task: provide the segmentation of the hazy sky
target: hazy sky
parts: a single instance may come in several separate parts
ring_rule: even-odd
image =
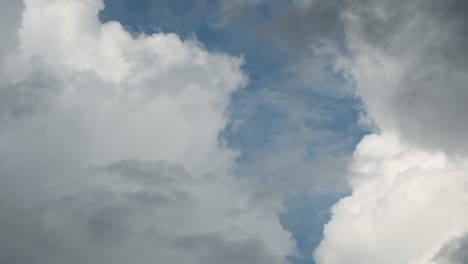
[[[178,264],[468,264],[468,144],[466,138],[468,119],[468,2],[461,0],[50,0],[0,0],[0,262],[7,264],[129,264],[165,263]]]

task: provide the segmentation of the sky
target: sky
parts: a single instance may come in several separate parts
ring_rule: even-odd
[[[96,263],[251,264],[468,264],[468,146],[465,133],[468,125],[468,62],[465,50],[468,45],[468,2],[459,0],[27,0],[0,0],[0,235],[0,263],[69,264]]]

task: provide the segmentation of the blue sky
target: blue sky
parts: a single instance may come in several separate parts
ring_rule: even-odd
[[[287,210],[281,217],[281,223],[295,237],[300,255],[289,257],[293,263],[313,263],[312,252],[321,240],[323,225],[330,220],[330,207],[339,199],[348,193],[341,175],[326,175],[317,168],[323,163],[331,167],[350,156],[366,131],[358,125],[360,103],[353,93],[353,86],[338,72],[333,71],[332,60],[318,56],[314,56],[307,45],[302,43],[292,46],[285,45],[279,38],[288,37],[281,32],[271,32],[265,36],[253,29],[260,24],[272,23],[271,13],[287,8],[294,3],[276,1],[266,2],[246,8],[248,18],[237,14],[227,25],[219,25],[217,11],[223,3],[218,1],[121,0],[106,2],[106,7],[100,14],[102,21],[117,20],[135,33],[174,32],[186,39],[194,36],[209,50],[245,57],[244,69],[250,80],[247,86],[232,95],[228,112],[230,122],[225,130],[220,134],[221,140],[226,141],[229,147],[240,151],[241,155],[237,158],[236,169],[239,177],[260,177],[267,181],[279,181],[286,189],[285,203]],[[289,151],[300,152],[300,161],[286,161],[277,168],[263,168],[269,158],[291,155]],[[302,74],[286,70],[293,65],[300,62],[304,58],[318,65],[307,72]],[[335,167],[335,174],[344,174],[343,164]],[[334,177],[335,179],[320,183],[322,177]],[[308,67],[307,63],[298,67]],[[306,132],[300,130],[305,127]]]

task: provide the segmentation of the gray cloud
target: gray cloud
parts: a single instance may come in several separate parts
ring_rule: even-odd
[[[237,197],[229,195],[232,184],[225,185],[222,178],[213,176],[199,177],[190,174],[180,165],[161,161],[153,162],[132,160],[117,162],[108,166],[94,176],[99,177],[111,176],[109,184],[63,196],[34,209],[21,209],[7,200],[1,204],[2,216],[0,220],[1,239],[0,260],[4,263],[34,262],[39,264],[46,263],[151,263],[158,262],[185,263],[251,263],[266,264],[286,262],[255,232],[247,231],[248,227],[236,222],[261,209],[256,207],[249,208],[241,215],[227,214],[228,210],[235,209],[234,205],[212,203],[217,208],[211,208],[206,199],[219,199],[226,203],[232,203]],[[161,182],[159,179],[161,171],[166,171],[165,176],[173,178],[172,182]],[[145,170],[146,179],[142,179],[138,173],[128,173]],[[150,185],[148,179],[154,175],[154,180]],[[215,195],[219,191],[223,191],[223,195]],[[198,193],[204,189],[207,193]],[[137,177],[129,180],[132,175]],[[269,225],[265,222],[261,225]]]
[[[467,129],[468,69],[465,50],[468,43],[467,33],[467,1],[452,0],[446,1],[418,0],[412,1],[393,1],[349,0],[342,14],[348,55],[337,60],[337,65],[349,72],[349,78],[356,83],[356,94],[362,98],[366,111],[376,126],[375,134],[366,136],[358,145],[354,154],[349,179],[353,194],[335,204],[331,221],[324,227],[324,238],[314,254],[317,263],[325,264],[340,263],[466,263],[466,242],[464,238],[447,243],[447,238],[463,235],[468,230],[466,210],[466,178],[468,148],[464,133]]]
[[[175,247],[181,247],[189,251],[200,250],[203,252],[200,257],[200,263],[215,264],[221,263],[230,264],[235,264],[240,262],[245,263],[284,263],[284,261],[273,256],[268,251],[260,240],[250,239],[238,241],[228,241],[219,234],[214,233],[208,234],[188,236],[176,239],[174,242]]]
[[[286,44],[288,48],[298,50],[305,49],[315,42],[326,41],[333,42],[340,38],[342,33],[342,25],[340,22],[340,14],[343,7],[343,0],[333,0],[331,1],[310,1],[310,3],[301,5],[295,5],[280,11],[275,17],[274,29],[278,30],[276,38]]]
[[[113,163],[106,167],[105,169],[111,172],[114,172],[129,179],[133,179],[148,182],[148,184],[156,184],[178,180],[176,177],[180,177],[182,180],[189,177],[189,176],[183,167],[179,165],[169,166],[164,166],[165,162],[161,161],[157,162],[144,162],[136,160],[124,160],[119,162]]]
[[[263,40],[271,45],[276,45],[285,53],[289,56],[293,55],[295,59],[306,54],[310,51],[311,46],[326,42],[329,44],[334,43],[342,36],[342,24],[340,18],[341,12],[345,2],[341,0],[323,1],[297,1],[284,3],[284,1],[267,1],[260,0],[256,1],[220,1],[218,13],[222,20],[221,26],[235,26],[242,27],[247,33]]]
[[[60,93],[60,81],[54,78],[49,74],[41,70],[37,70],[30,75],[27,79],[16,83],[10,83],[9,79],[5,77],[0,79],[2,89],[0,89],[0,120],[2,121],[2,125],[0,125],[0,130],[5,129],[9,121],[23,118],[36,112],[44,110],[53,99],[53,97]]]
[[[463,264],[468,263],[468,236],[467,235],[455,238],[445,243],[438,253],[434,258],[435,263],[442,264]]]
[[[357,81],[358,93],[366,103],[369,111],[382,129],[388,129],[401,134],[403,139],[421,147],[431,150],[443,150],[450,154],[466,154],[467,146],[464,139],[468,115],[465,100],[468,96],[466,85],[468,81],[466,74],[468,67],[465,49],[468,44],[467,31],[468,20],[466,15],[468,11],[466,1],[451,0],[442,2],[436,1],[349,1],[345,16],[347,41],[350,48],[353,74]]]
[[[1,38],[0,47],[0,61],[4,55],[9,52],[13,52],[17,50],[18,34],[18,28],[20,24],[21,20],[21,12],[23,9],[23,2],[20,0],[1,0],[0,5],[3,7],[0,11],[0,40]]]

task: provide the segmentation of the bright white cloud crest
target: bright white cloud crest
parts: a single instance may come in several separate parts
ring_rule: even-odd
[[[467,161],[452,161],[442,154],[433,154],[418,150],[400,143],[395,137],[372,135],[367,137],[358,145],[354,159],[354,174],[349,178],[353,189],[352,196],[342,199],[333,209],[333,220],[326,225],[324,231],[325,239],[315,253],[318,263],[398,263],[425,264],[430,262],[446,242],[463,233],[468,229],[467,219],[468,215],[464,209],[468,203],[466,171],[468,167]]]
[[[293,253],[294,243],[278,221],[281,203],[276,196],[228,175],[236,153],[221,146],[217,136],[226,124],[225,109],[229,102],[230,93],[242,87],[247,80],[241,70],[242,59],[205,51],[196,40],[182,40],[174,34],[130,35],[118,22],[100,23],[97,12],[104,7],[101,0],[25,0],[23,13],[19,0],[18,8],[2,11],[16,14],[18,23],[2,31],[14,45],[1,49],[0,102],[0,159],[2,215],[6,215],[0,222],[1,243],[10,245],[0,250],[0,263],[220,263],[284,263],[286,255]],[[28,240],[20,239],[27,232]]]

